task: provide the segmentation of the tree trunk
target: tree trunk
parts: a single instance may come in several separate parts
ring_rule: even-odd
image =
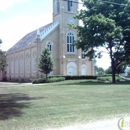
[[[46,74],[46,81],[47,79],[47,72]]]
[[[111,64],[112,68],[112,83],[116,83],[115,72],[116,74],[115,62],[113,57],[112,60]]]

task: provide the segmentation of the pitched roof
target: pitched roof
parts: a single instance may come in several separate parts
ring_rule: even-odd
[[[34,41],[37,37],[37,30],[35,30],[31,32],[26,35],[12,47],[6,52],[8,52],[12,51],[16,49],[22,48],[29,45],[34,42]],[[48,27],[52,25],[52,23],[51,23],[49,24],[48,24],[40,28],[39,29],[40,32],[44,32]]]

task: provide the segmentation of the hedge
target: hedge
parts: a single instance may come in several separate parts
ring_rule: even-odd
[[[31,82],[34,84],[45,83],[57,82],[66,80],[65,79],[65,77],[60,77],[54,78],[50,77],[52,78],[48,77],[50,78],[45,79],[47,78],[43,78],[35,79]]]
[[[69,75],[65,76],[58,75],[54,76],[56,75],[52,76],[49,76],[47,79],[43,78],[36,79],[32,81],[33,84],[46,83],[57,82],[67,80],[75,80],[88,79],[97,79],[97,76],[89,75],[84,75],[80,76],[82,75],[68,76]]]
[[[70,75],[65,76],[61,76],[57,75],[59,76],[50,76],[50,78],[64,77],[66,81],[67,80],[76,80],[79,79],[77,80],[84,79],[97,79],[97,76],[89,75],[80,75],[68,76]]]
[[[97,80],[105,82],[105,81],[112,82],[112,77],[111,76],[108,76],[104,77],[98,77]],[[121,80],[119,76],[118,78],[116,75],[116,82],[119,82]]]

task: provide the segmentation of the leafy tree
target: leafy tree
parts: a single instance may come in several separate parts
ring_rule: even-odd
[[[128,65],[127,66],[126,62],[122,62],[117,68],[116,71],[117,74],[124,73]]]
[[[6,57],[5,53],[7,52],[0,50],[0,71],[1,69],[4,73],[6,70],[6,65],[7,67],[6,61]]]
[[[95,66],[96,72],[98,75],[103,75],[104,73],[104,69],[101,67]]]
[[[44,48],[41,55],[39,63],[40,72],[44,73],[46,75],[46,79],[47,79],[47,75],[52,71],[53,71],[54,67],[54,64],[52,59],[51,54],[48,48]]]
[[[0,70],[5,71],[6,65],[7,67],[6,60],[6,55],[5,57],[6,52],[1,50],[0,51]],[[2,40],[0,38],[0,44],[2,44]]]
[[[108,67],[105,71],[106,74],[112,74],[112,68],[111,67],[112,66]]]
[[[90,59],[97,57],[101,58],[102,56],[103,51],[98,50],[97,48],[102,47],[104,47],[109,55],[111,60],[112,76],[112,82],[115,83],[115,74],[118,67],[122,62],[127,62],[127,65],[130,61],[130,10],[128,6],[130,6],[130,1],[128,0],[109,0],[105,1],[91,0],[82,0],[83,3],[86,8],[85,10],[80,10],[80,12],[74,17],[77,19],[82,21],[83,22],[83,26],[79,26],[73,25],[71,26],[76,29],[78,34],[78,39],[75,43],[78,49],[81,48],[86,51],[86,56],[90,57]],[[121,4],[121,5],[112,4],[111,2],[113,2]],[[127,6],[122,6],[125,5]]]
[[[128,65],[124,63],[126,62],[122,62],[116,69],[116,72],[117,74],[124,73],[127,66]],[[109,67],[107,67],[109,68],[105,70],[105,73],[108,74],[112,74],[112,70],[111,66]]]
[[[0,38],[0,43],[1,45],[2,41]]]

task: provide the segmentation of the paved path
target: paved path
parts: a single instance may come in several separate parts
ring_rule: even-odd
[[[120,118],[119,119],[117,118],[118,119],[107,120],[95,122],[86,124],[87,125],[79,125],[75,124],[77,125],[67,127],[54,129],[45,129],[48,130],[120,130],[118,127],[118,122]],[[127,129],[130,130],[130,127]]]
[[[38,84],[26,83],[19,83],[7,82],[0,82],[0,87],[4,87],[15,86],[19,86],[30,85],[34,85],[32,86],[37,85],[46,85],[44,84]]]

